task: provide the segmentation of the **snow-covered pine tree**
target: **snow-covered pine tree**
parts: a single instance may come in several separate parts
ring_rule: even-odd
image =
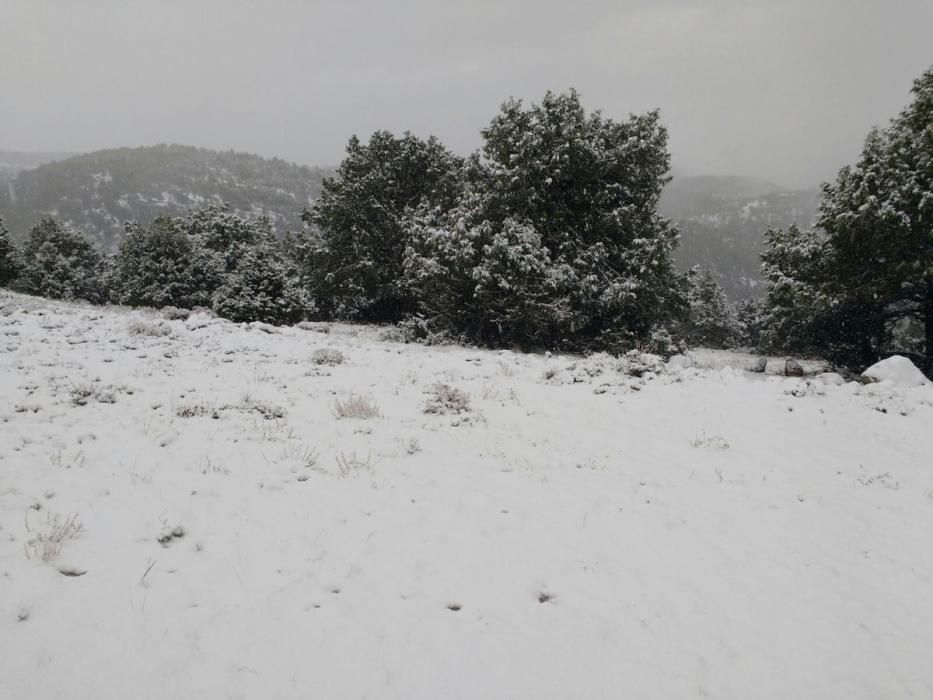
[[[224,253],[207,249],[199,236],[189,234],[182,218],[159,217],[146,227],[133,222],[127,224],[125,237],[115,258],[111,278],[112,298],[118,303],[135,306],[173,306],[190,309],[196,306],[210,306],[212,295],[220,284],[225,270]]]
[[[738,345],[757,349],[761,343],[761,336],[765,326],[765,314],[763,300],[756,298],[748,298],[740,301],[735,306],[738,323],[741,334]]]
[[[569,326],[569,294],[573,282],[572,271],[565,266],[554,265],[536,230],[529,224],[510,219],[497,223],[477,218],[485,210],[474,192],[451,211],[422,211],[408,220],[410,244],[405,256],[405,274],[409,287],[417,296],[419,308],[428,330],[486,344],[527,346],[558,344]]]
[[[397,321],[414,308],[414,302],[402,279],[403,256],[408,240],[401,223],[408,210],[424,205],[449,208],[458,194],[461,159],[453,155],[434,136],[425,141],[407,133],[398,138],[384,130],[373,134],[365,145],[355,135],[347,144],[347,153],[334,178],[325,180],[320,198],[303,215],[303,220],[313,228],[307,244],[306,272],[322,315],[372,321]]]
[[[9,232],[5,225],[3,218],[0,216],[0,287],[8,285],[17,276],[17,256],[16,249],[9,237]]]
[[[97,303],[103,302],[107,295],[102,279],[103,267],[103,257],[85,236],[50,217],[46,217],[32,228],[18,255],[19,268],[15,286],[19,291],[55,299],[81,299]]]
[[[175,219],[175,226],[194,240],[197,247],[215,253],[222,259],[224,271],[233,271],[238,266],[239,260],[246,250],[272,235],[272,224],[269,218],[264,216],[255,219],[245,218],[232,213],[227,205],[213,204],[206,207],[191,211],[186,215]]]
[[[894,323],[912,318],[925,325],[925,363],[928,372],[933,372],[933,67],[914,82],[912,103],[886,128],[872,130],[867,137],[860,159],[854,166],[842,168],[833,184],[824,185],[817,225],[826,235],[825,292],[833,297],[836,320],[845,321],[851,354],[847,359],[851,364],[865,365],[890,350]]]
[[[709,270],[701,271],[698,267],[694,267],[687,273],[688,290],[687,294],[688,308],[688,318],[684,333],[685,340],[691,344],[717,348],[733,347],[739,343],[742,337],[742,330],[736,307],[729,302],[723,289]]]
[[[303,320],[314,310],[313,301],[303,285],[294,261],[286,257],[279,243],[268,232],[253,244],[242,248],[235,269],[225,274],[221,286],[212,294],[212,308],[218,315],[236,322],[262,321],[273,324],[289,324]]]
[[[829,311],[830,301],[821,290],[823,277],[824,243],[817,231],[792,225],[787,229],[769,228],[765,235],[765,247],[762,257],[762,275],[768,287],[763,305],[764,326],[761,337],[762,348],[769,350],[811,351],[828,341],[817,332]]]
[[[655,210],[669,164],[665,132],[656,111],[618,123],[584,111],[575,91],[564,95],[547,94],[540,104],[525,108],[520,101],[509,101],[483,132],[483,152],[469,161],[464,179],[467,184],[458,204],[450,210],[422,209],[412,221],[411,242],[405,264],[406,277],[419,301],[419,311],[435,326],[487,343],[513,343],[586,347],[631,344],[671,316],[678,304],[678,284],[671,257],[677,233]]]

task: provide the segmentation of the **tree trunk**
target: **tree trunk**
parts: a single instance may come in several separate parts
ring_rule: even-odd
[[[925,348],[926,366],[925,368],[927,376],[933,377],[933,280],[927,281],[927,292],[923,310],[923,314],[925,330]]]

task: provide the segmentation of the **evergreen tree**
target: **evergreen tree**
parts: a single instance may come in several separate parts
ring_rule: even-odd
[[[272,223],[268,217],[262,216],[256,219],[243,218],[231,212],[227,205],[212,204],[201,209],[191,211],[186,215],[175,219],[176,226],[196,242],[198,247],[216,253],[222,261],[224,270],[229,272],[236,268],[240,257],[251,247],[272,236]]]
[[[175,306],[185,308],[208,305],[219,315],[234,321],[263,321],[271,323],[290,323],[304,318],[314,307],[301,282],[294,260],[288,258],[286,248],[275,240],[270,220],[264,217],[255,220],[239,217],[224,207],[213,205],[180,217],[156,219],[148,228],[129,223],[125,239],[113,265],[112,284],[114,298],[121,303],[138,306]]]
[[[688,343],[710,347],[721,348],[734,347],[742,337],[742,329],[736,308],[729,302],[724,291],[710,271],[701,271],[695,266],[687,275],[688,289],[687,298],[689,310],[684,336]]]
[[[97,303],[103,302],[107,296],[102,277],[103,269],[103,258],[93,245],[81,234],[60,223],[51,217],[46,217],[32,228],[19,254],[19,274],[16,280],[16,288],[24,292],[54,299],[81,299]]]
[[[914,318],[925,324],[926,369],[933,373],[933,67],[914,82],[912,103],[885,129],[875,129],[868,135],[860,159],[854,166],[841,169],[834,183],[825,185],[817,225],[826,234],[825,293],[832,297],[837,323],[845,322],[854,364],[867,364],[891,349],[892,328],[899,319]]]
[[[16,276],[18,267],[16,250],[9,238],[9,232],[5,225],[2,217],[0,217],[0,287],[8,285]]]
[[[452,154],[434,137],[424,141],[408,133],[399,138],[386,131],[378,131],[364,144],[354,136],[347,145],[347,153],[334,178],[324,180],[322,195],[303,216],[304,221],[316,228],[307,244],[306,266],[313,290],[324,315],[371,321],[396,321],[414,308],[414,301],[405,287],[402,272],[403,254],[408,242],[401,223],[407,211],[423,204],[449,207],[459,190],[460,159]]]
[[[570,289],[574,282],[573,271],[566,267],[554,265],[537,232],[532,225],[508,218],[498,225],[486,220],[477,222],[477,214],[482,211],[474,194],[449,212],[422,212],[408,221],[411,243],[406,252],[405,272],[410,288],[418,293],[419,311],[429,320],[430,330],[484,343],[526,346],[558,343],[571,324]]]
[[[766,318],[763,302],[759,299],[751,298],[740,301],[735,308],[740,332],[739,345],[756,349],[762,344],[762,334],[765,328]]]
[[[629,344],[648,335],[654,326],[667,320],[679,302],[671,256],[677,233],[655,210],[669,164],[665,131],[655,111],[618,123],[584,111],[575,92],[564,95],[547,94],[540,104],[525,108],[520,101],[510,100],[483,133],[484,149],[466,165],[463,190],[457,205],[448,211],[424,206],[409,219],[411,233],[405,266],[406,280],[419,299],[419,310],[433,326],[458,333],[482,342],[580,346]]]
[[[223,253],[208,249],[198,235],[190,235],[183,219],[161,217],[156,219],[147,227],[134,223],[127,224],[125,237],[114,262],[112,277],[112,294],[115,301],[127,305],[160,307],[169,305],[184,308],[199,306],[210,306],[213,293],[221,283],[225,268]]]
[[[261,239],[243,250],[234,270],[224,275],[223,282],[212,296],[212,308],[220,316],[238,322],[261,321],[274,324],[289,324],[305,319],[314,308],[311,298],[302,284],[294,261],[287,257],[270,232]]]
[[[764,306],[765,327],[761,340],[764,349],[812,352],[828,341],[818,333],[820,325],[829,312],[830,301],[820,289],[823,280],[824,242],[816,231],[792,226],[786,230],[771,228],[765,233],[765,249],[762,255],[762,275],[767,285],[767,291]]]
[[[849,367],[861,368],[894,351],[903,352],[896,344],[894,329],[913,319],[923,324],[925,336],[924,354],[916,359],[933,373],[933,68],[914,83],[912,103],[885,129],[874,129],[868,134],[858,163],[841,169],[834,183],[824,185],[815,231],[768,231],[763,270],[768,286],[766,305],[768,320],[765,341],[773,347],[815,351]]]

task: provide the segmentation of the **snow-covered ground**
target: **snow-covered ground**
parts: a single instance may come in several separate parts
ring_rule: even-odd
[[[0,694],[6,698],[363,698],[933,698],[933,388],[752,375],[718,361],[648,367],[599,355],[587,359],[381,342],[379,329],[337,325],[279,329],[236,325],[202,316],[164,322],[157,313],[61,304],[0,292]],[[342,351],[343,364],[315,364],[311,355],[325,347]],[[456,391],[435,400],[437,383],[469,393],[469,409],[460,413]],[[371,418],[338,418],[339,407],[379,412]]]

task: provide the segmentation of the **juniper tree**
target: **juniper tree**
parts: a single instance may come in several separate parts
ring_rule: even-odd
[[[483,132],[483,151],[468,164],[462,196],[451,210],[424,207],[410,218],[412,234],[405,267],[406,279],[419,298],[419,310],[433,324],[487,343],[602,345],[631,342],[647,337],[653,326],[668,319],[679,300],[671,256],[677,232],[655,211],[668,168],[667,135],[657,112],[631,116],[622,122],[605,119],[598,112],[586,114],[575,91],[563,95],[547,94],[539,105],[528,107],[511,99]]]
[[[850,367],[861,368],[898,349],[894,341],[893,328],[912,319],[924,325],[924,356],[917,358],[933,373],[933,68],[914,83],[912,103],[884,129],[873,129],[867,136],[859,161],[840,170],[835,181],[824,185],[815,230],[769,231],[763,269],[768,286],[766,305],[768,320],[767,340],[772,346],[816,351]]]
[[[824,241],[816,231],[792,225],[787,229],[769,228],[765,235],[765,246],[762,255],[762,274],[767,286],[764,308],[765,326],[761,340],[763,348],[771,350],[814,351],[827,340],[818,333],[819,324],[829,313],[829,300],[821,290],[825,274],[822,268],[824,261]]]
[[[398,138],[386,131],[378,131],[364,144],[354,135],[347,145],[346,156],[333,178],[325,179],[321,196],[303,215],[303,220],[314,228],[307,245],[305,264],[312,289],[323,314],[370,321],[396,321],[414,308],[414,301],[403,280],[403,253],[409,241],[401,223],[407,211],[422,205],[449,207],[460,189],[458,179],[461,159],[453,155],[434,137],[424,140],[407,133]]]
[[[107,294],[103,284],[103,258],[91,242],[80,233],[50,217],[46,217],[31,229],[18,255],[18,275],[16,279],[16,288],[27,293],[55,299],[81,299],[98,303],[106,299]]]
[[[702,271],[695,266],[687,275],[688,289],[687,295],[688,311],[684,332],[685,339],[690,343],[711,347],[723,348],[732,347],[739,343],[743,333],[736,309],[728,300],[724,291],[710,270]]]
[[[3,218],[0,216],[0,286],[6,286],[16,277],[17,271],[17,256],[16,249],[9,237],[9,232],[5,225]]]
[[[111,285],[113,299],[119,303],[135,306],[173,306],[184,308],[210,305],[213,293],[221,283],[225,267],[223,254],[206,248],[201,237],[190,234],[180,218],[158,217],[147,227],[131,221],[126,227],[126,234],[114,262]]]
[[[924,324],[926,371],[933,371],[933,67],[914,82],[912,103],[884,129],[870,131],[857,164],[841,169],[834,183],[824,185],[817,225],[826,234],[825,292],[832,297],[835,308],[852,317],[847,330],[863,351],[852,358],[862,364],[875,360],[890,343],[893,322],[912,317]]]
[[[251,245],[243,249],[235,268],[223,276],[223,280],[212,296],[212,308],[218,315],[236,322],[261,321],[274,324],[293,323],[305,319],[314,307],[310,296],[302,284],[294,261],[286,256],[281,246],[274,238],[270,232]]]

